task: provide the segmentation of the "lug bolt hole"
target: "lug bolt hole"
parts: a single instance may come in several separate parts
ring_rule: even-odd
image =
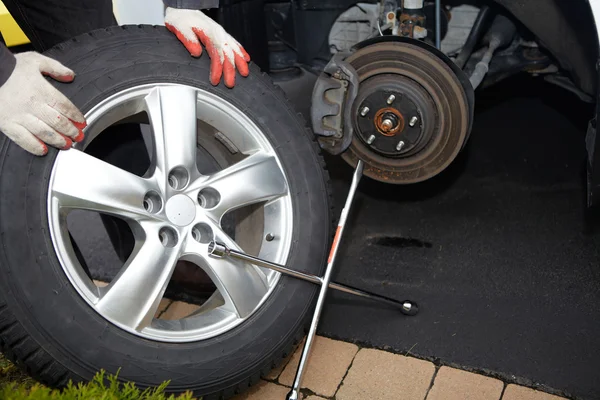
[[[207,244],[213,241],[214,237],[212,229],[207,224],[201,223],[194,226],[191,233],[194,240],[203,244]]]
[[[201,207],[209,209],[217,206],[221,199],[219,192],[211,188],[207,188],[200,191],[198,195],[198,202]]]
[[[160,229],[159,234],[159,239],[164,247],[172,248],[173,247],[177,244],[178,240],[177,232],[173,229],[168,227],[165,227]]]
[[[184,168],[180,167],[176,167],[169,173],[168,178],[168,182],[171,187],[176,190],[181,190],[185,188],[188,184],[189,180],[189,174]]]
[[[154,191],[149,191],[145,196],[143,202],[143,206],[146,211],[150,213],[155,214],[159,212],[162,208],[162,200],[159,194]]]

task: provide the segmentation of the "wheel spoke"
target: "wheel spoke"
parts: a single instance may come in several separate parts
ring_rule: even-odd
[[[217,259],[207,256],[202,264],[206,266],[205,271],[211,278],[219,290],[224,299],[225,303],[223,307],[229,311],[234,312],[238,317],[243,318],[247,317],[258,305],[269,290],[267,279],[263,271],[254,265],[230,258]],[[212,230],[216,232],[215,239],[233,249],[242,251],[237,244],[225,234],[219,231],[219,228],[215,225]],[[202,245],[195,241],[189,240],[185,253],[194,254],[206,254],[206,247],[201,248]]]
[[[206,211],[214,221],[219,222],[224,214],[231,210],[263,201],[273,200],[286,194],[287,190],[286,180],[275,158],[265,153],[259,152],[215,174],[202,183],[202,187],[210,187],[218,192],[220,199],[215,206]]]
[[[169,282],[179,256],[180,246],[171,247],[164,247],[158,238],[158,229],[147,229],[146,241],[136,249],[128,261],[111,283],[106,287],[106,291],[97,304],[97,309],[108,318],[124,326],[140,331],[150,325]]]
[[[148,215],[143,206],[144,197],[147,192],[155,188],[153,183],[80,151],[75,148],[60,154],[57,162],[51,189],[53,197],[58,200],[61,207],[94,211],[137,219]]]
[[[190,179],[195,179],[198,175],[196,163],[197,139],[197,95],[195,89],[183,86],[172,86],[170,87],[160,87],[153,90],[145,99],[146,109],[148,113],[153,133],[155,174],[158,180],[168,187],[168,175],[175,167],[183,167],[189,175]]]

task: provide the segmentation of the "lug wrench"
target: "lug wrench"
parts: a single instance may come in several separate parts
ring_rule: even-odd
[[[284,266],[266,261],[228,248],[221,244],[213,242],[209,243],[209,254],[215,258],[231,257],[246,261],[256,265],[266,267],[287,275],[321,285],[313,317],[305,343],[292,388],[285,400],[299,400],[301,383],[313,343],[328,289],[330,288],[398,307],[405,315],[416,315],[419,307],[413,302],[407,300],[402,302],[347,286],[331,282],[331,276],[348,215],[354,200],[355,194],[363,172],[364,165],[363,161],[359,160],[353,176],[352,182],[339,222],[330,252],[324,277],[320,277],[292,270]]]
[[[285,275],[304,280],[319,285],[323,285],[323,278],[318,276],[297,271],[288,268],[282,265],[270,262],[229,248],[225,245],[214,241],[209,243],[208,250],[210,256],[218,259],[229,257],[247,262],[251,264],[267,268],[281,273]],[[411,316],[416,315],[418,311],[418,306],[413,302],[408,300],[400,301],[349,286],[330,281],[329,288],[335,290],[358,296],[399,308],[403,314]]]

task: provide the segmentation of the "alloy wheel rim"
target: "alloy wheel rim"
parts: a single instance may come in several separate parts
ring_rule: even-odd
[[[252,204],[263,204],[264,223],[262,232],[252,233],[263,237],[258,256],[273,262],[285,264],[291,247],[293,223],[292,204],[287,177],[274,149],[258,126],[236,106],[205,90],[178,84],[139,85],[119,92],[101,102],[87,113],[86,139],[72,149],[58,154],[50,178],[47,203],[50,233],[55,251],[62,268],[73,286],[91,307],[105,319],[132,334],[152,340],[171,342],[186,342],[204,340],[229,331],[253,315],[269,297],[279,281],[279,273],[236,260],[208,257],[208,244],[212,239],[222,242],[232,249],[243,250],[224,230],[221,224],[224,215],[232,210]],[[94,211],[122,218],[128,222],[136,240],[133,252],[119,273],[107,287],[97,287],[87,275],[76,258],[65,220],[72,209]],[[105,129],[114,123],[141,112],[147,113],[152,130],[152,166],[146,175],[139,177],[85,153],[86,146]],[[170,321],[153,318],[178,260],[193,262],[209,274],[218,291],[199,309],[185,319]],[[202,175],[196,167],[197,121],[211,125],[225,140],[226,145],[243,155],[241,161],[211,175]]]

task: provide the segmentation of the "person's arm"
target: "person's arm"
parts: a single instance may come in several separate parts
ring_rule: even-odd
[[[70,148],[73,142],[80,142],[84,136],[82,130],[85,126],[85,120],[83,114],[58,90],[45,79],[44,75],[49,76],[61,82],[71,82],[74,78],[74,72],[55,60],[34,52],[29,52],[13,55],[4,45],[0,44],[0,131],[25,150],[36,155],[44,155],[48,152],[47,144],[62,149]]]
[[[162,0],[167,8],[165,18],[165,26],[177,36],[192,56],[199,57],[202,53],[202,44],[206,49],[211,60],[210,82],[214,85],[218,85],[222,76],[226,86],[232,88],[235,84],[236,67],[241,76],[248,76],[250,57],[237,40],[230,35],[216,22],[203,13],[198,9],[215,8],[219,5],[219,0]]]

